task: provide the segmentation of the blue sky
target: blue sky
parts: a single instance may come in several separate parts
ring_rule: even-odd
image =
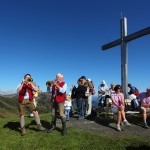
[[[127,17],[128,27],[128,34],[129,34],[150,26],[150,8],[149,10],[150,0],[140,0],[136,1],[132,0],[70,0],[27,0],[23,1],[17,0],[0,0],[0,47],[1,57],[0,62],[1,66],[0,81],[0,90],[15,90],[19,83],[22,81],[23,77],[26,73],[30,73],[37,84],[41,87],[42,91],[46,91],[45,83],[47,80],[54,79],[56,74],[60,72],[60,73],[64,74],[64,81],[66,81],[68,85],[68,93],[72,83],[76,84],[77,79],[84,74],[87,78],[91,78],[94,82],[96,92],[98,86],[104,79],[108,85],[113,81],[117,84],[121,84],[121,69],[120,46],[115,47],[106,51],[101,51],[101,46],[107,43],[115,40],[120,37],[120,25],[121,11],[124,17]],[[129,66],[128,81],[132,83],[141,91],[145,91],[146,88],[150,86],[150,73],[149,66],[150,44],[150,36],[147,35],[129,43],[128,46],[128,58]]]

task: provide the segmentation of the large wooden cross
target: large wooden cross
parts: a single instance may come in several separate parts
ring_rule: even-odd
[[[129,42],[136,39],[146,35],[150,34],[150,27],[148,27],[136,32],[129,35],[127,35],[127,18],[123,17],[120,21],[121,25],[121,37],[118,39],[112,42],[106,44],[102,46],[102,50],[106,50],[113,47],[120,45],[121,45],[121,80],[122,90],[124,94],[125,98],[127,98],[128,90],[128,55],[127,42]]]

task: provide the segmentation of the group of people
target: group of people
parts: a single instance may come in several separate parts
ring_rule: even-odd
[[[30,74],[26,74],[23,79],[20,85],[18,86],[17,91],[19,94],[18,101],[19,99],[19,104],[20,122],[21,132],[21,136],[24,136],[25,134],[25,118],[24,120],[25,114],[25,109],[28,108],[29,108],[30,112],[33,113],[35,121],[37,125],[37,129],[41,131],[45,131],[46,129],[42,126],[39,115],[34,102],[35,98],[35,93],[39,91],[38,87],[36,87],[34,83],[29,79],[31,79],[31,75]],[[59,73],[56,75],[56,79],[53,81],[51,91],[51,96],[50,100],[52,104],[52,119],[51,126],[49,130],[47,130],[47,133],[51,133],[52,131],[56,129],[56,122],[57,116],[56,118],[57,112],[57,110],[59,110],[60,118],[61,116],[62,128],[62,134],[63,136],[67,134],[66,125],[66,116],[64,113],[64,105],[66,98],[67,85],[64,81],[63,83],[63,75]]]
[[[51,95],[50,99],[52,106],[52,120],[50,128],[47,131],[47,133],[51,133],[52,131],[56,129],[57,110],[59,110],[59,113],[62,124],[62,134],[63,136],[67,134],[66,121],[67,120],[69,120],[70,113],[71,107],[73,110],[72,103],[74,102],[74,98],[76,100],[77,104],[78,119],[80,120],[85,118],[86,117],[91,114],[92,106],[92,96],[95,92],[93,83],[92,83],[91,79],[86,79],[86,77],[82,76],[77,80],[78,86],[72,85],[71,93],[67,94],[66,93],[67,89],[67,85],[68,84],[63,81],[63,76],[60,72],[56,75],[56,79],[52,82],[51,88]],[[35,100],[34,94],[39,91],[38,87],[36,87],[34,83],[29,81],[28,79],[31,79],[31,75],[30,74],[26,74],[23,79],[20,85],[18,86],[17,90],[19,94],[18,100],[19,100],[20,125],[21,129],[21,136],[25,135],[25,109],[28,107],[31,113],[33,113],[35,121],[37,125],[37,129],[41,131],[45,131],[46,129],[42,126],[38,112],[34,103],[34,98]],[[111,109],[114,114],[117,114],[117,131],[121,131],[120,123],[123,121],[124,125],[128,126],[132,126],[131,125],[127,120],[125,114],[125,107],[124,96],[122,92],[121,91],[121,86],[119,85],[115,85],[112,81],[110,89],[109,87],[108,89],[106,82],[103,80],[100,85],[98,89],[99,97],[102,102],[103,106],[105,105],[105,101],[107,97],[111,98],[112,102]],[[148,125],[146,120],[147,118],[146,112],[150,112],[150,88],[147,88],[147,92],[141,93],[135,96],[141,100],[141,107],[140,107],[143,112],[144,126],[148,129]],[[127,85],[131,87],[130,94],[135,94],[136,88],[133,88],[132,85]]]
[[[92,99],[93,91],[95,91],[94,89],[94,85],[91,80],[92,79],[86,79],[86,77],[85,76],[81,76],[77,81],[78,86],[72,85],[71,93],[71,97],[73,101],[76,101],[77,107],[77,111],[79,116],[78,119],[79,120],[83,119],[91,114],[92,106]]]
[[[121,87],[120,85],[116,85],[116,87],[113,81],[110,85],[110,87],[109,89],[105,81],[106,80],[102,80],[102,81],[98,88],[98,92],[99,102],[98,107],[99,105],[100,110],[104,109],[108,103],[107,101],[109,97],[112,101],[111,106],[111,111],[116,115],[117,113],[117,125],[116,129],[119,131],[121,131],[121,126],[119,125],[123,122],[125,126],[131,126],[131,125],[127,120],[125,114],[125,107],[124,96],[122,92],[121,94]]]
[[[107,101],[109,97],[112,101],[111,107],[111,111],[115,114],[117,114],[117,130],[120,131],[121,131],[121,127],[120,125],[123,120],[125,126],[131,126],[131,125],[127,120],[125,114],[125,105],[124,94],[120,91],[122,90],[120,85],[115,85],[113,82],[109,85],[112,87],[108,88],[108,87],[105,81],[106,80],[103,80],[100,85],[98,89],[99,97],[99,105],[103,108],[107,105]],[[148,124],[147,123],[147,113],[149,113],[150,111],[150,88],[147,88],[145,92],[140,93],[138,89],[130,83],[129,82],[128,87],[130,89],[128,93],[128,99],[132,100],[131,101],[131,109],[136,110],[142,113],[143,115],[144,128],[149,128]]]

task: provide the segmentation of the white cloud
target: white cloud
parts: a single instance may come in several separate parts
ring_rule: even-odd
[[[1,90],[0,88],[0,95],[8,95],[17,93],[16,90]]]

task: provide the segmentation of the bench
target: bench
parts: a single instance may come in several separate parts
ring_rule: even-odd
[[[125,113],[128,114],[133,115],[141,113],[139,112],[141,111],[137,111],[131,110],[131,100],[129,99],[125,99]],[[105,112],[106,112],[105,116],[107,119],[108,115],[112,115],[115,113],[111,112],[111,108],[112,100],[109,98],[106,99],[106,103]]]

